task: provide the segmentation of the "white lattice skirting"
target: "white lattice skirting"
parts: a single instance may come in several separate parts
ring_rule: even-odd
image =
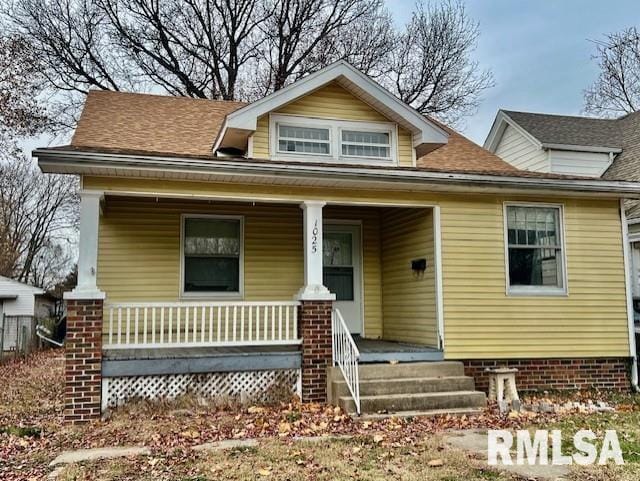
[[[298,368],[288,370],[277,370],[226,372],[199,374],[183,374],[102,378],[102,409],[119,406],[132,399],[163,400],[169,400],[188,394],[209,398],[216,398],[237,399],[243,402],[256,401],[270,401],[272,397],[282,395],[283,389],[290,389],[291,393],[300,395],[300,379],[301,374]]]

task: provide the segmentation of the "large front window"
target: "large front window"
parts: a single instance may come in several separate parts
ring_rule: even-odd
[[[190,217],[184,217],[183,228],[183,293],[240,293],[242,237],[242,223],[240,218],[220,217]]]
[[[515,205],[506,205],[507,222],[508,266],[508,276],[509,292],[517,294],[545,294],[564,293],[566,289],[562,240],[561,207],[557,206]]]

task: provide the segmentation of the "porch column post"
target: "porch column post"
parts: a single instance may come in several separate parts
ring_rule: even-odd
[[[66,423],[76,424],[98,419],[101,413],[102,380],[101,375],[103,308],[105,293],[98,289],[96,280],[98,251],[98,234],[100,211],[100,203],[103,196],[101,192],[82,191],[80,195],[80,223],[78,271],[78,281],[75,289],[64,294],[67,311],[67,327],[65,345],[65,370],[64,419]]]
[[[299,312],[299,334],[302,340],[302,401],[307,402],[326,402],[327,396],[327,368],[332,364],[332,309],[335,296],[323,284],[323,228],[322,209],[326,203],[318,201],[305,201],[300,205],[303,210],[304,238],[304,285],[300,290],[296,298],[301,301]]]
[[[100,211],[100,203],[103,198],[103,193],[94,191],[84,191],[80,193],[80,219],[78,271],[77,287],[65,298],[82,299],[104,299],[104,294],[97,287],[96,279],[97,269],[98,245],[98,235]]]

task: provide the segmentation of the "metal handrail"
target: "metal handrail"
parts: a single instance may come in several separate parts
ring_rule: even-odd
[[[339,309],[334,308],[332,312],[332,321],[333,363],[339,367],[346,382],[355,404],[357,413],[361,413],[359,378],[359,363],[360,353],[354,340]]]

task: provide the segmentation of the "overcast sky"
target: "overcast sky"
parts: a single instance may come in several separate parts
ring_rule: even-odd
[[[597,76],[597,66],[590,58],[595,46],[588,40],[601,39],[603,34],[640,24],[640,0],[467,0],[466,4],[470,16],[480,23],[481,34],[475,57],[484,68],[490,68],[494,74],[497,85],[487,92],[477,114],[467,119],[463,132],[476,142],[482,144],[498,109],[505,109],[580,115],[583,107],[582,92]],[[386,0],[399,23],[408,20],[416,0]]]

